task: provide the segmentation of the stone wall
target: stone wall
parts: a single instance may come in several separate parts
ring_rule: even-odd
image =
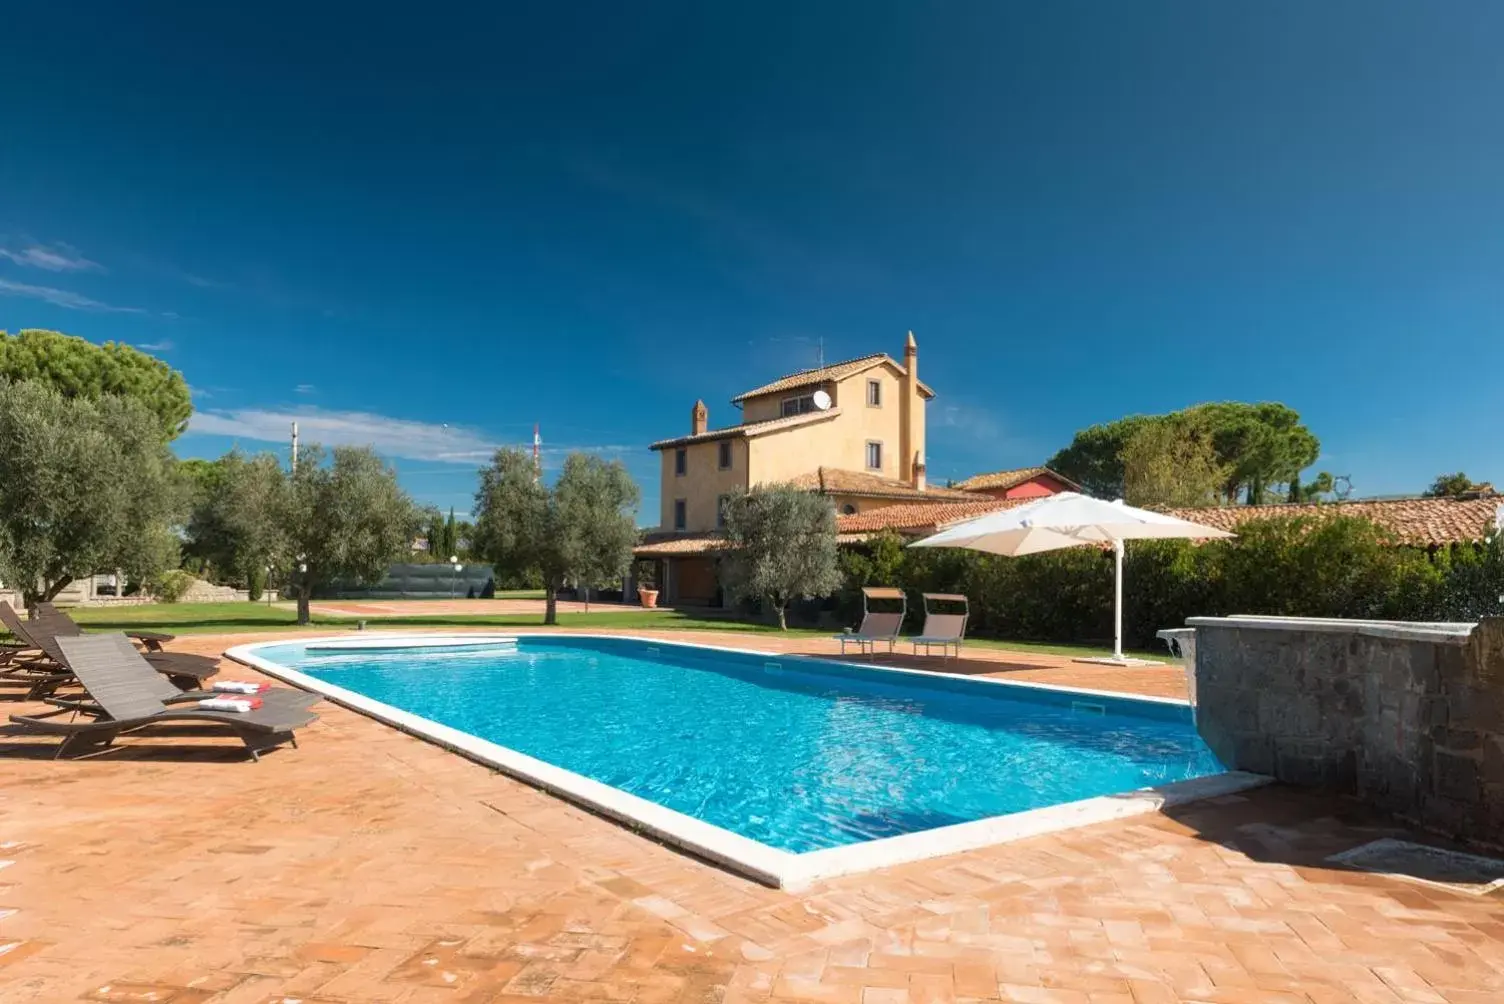
[[[1488,619],[1477,625],[1428,625],[1265,618],[1195,618],[1187,623],[1196,628],[1195,677],[1198,728],[1215,753],[1231,768],[1268,774],[1287,782],[1339,789],[1431,829],[1476,842],[1504,845],[1504,618]]]

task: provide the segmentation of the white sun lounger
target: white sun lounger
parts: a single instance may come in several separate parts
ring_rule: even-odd
[[[923,598],[925,621],[920,635],[911,639],[915,655],[923,646],[925,655],[929,655],[932,647],[940,647],[942,657],[946,657],[952,648],[958,658],[969,615],[969,602],[966,596],[959,594],[936,594],[924,593]],[[933,609],[936,604],[960,605],[960,612],[942,613]]]
[[[841,645],[841,653],[845,655],[848,644],[857,645],[860,653],[875,654],[878,644],[886,644],[889,652],[893,652],[906,614],[906,595],[901,589],[885,587],[863,587],[863,619],[856,631],[836,636]],[[899,602],[899,611],[875,612],[869,608],[872,600]]]

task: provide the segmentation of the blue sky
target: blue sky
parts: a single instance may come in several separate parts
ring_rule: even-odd
[[[186,373],[200,409],[179,453],[213,457],[232,445],[278,448],[294,416],[308,439],[375,443],[420,499],[467,508],[477,460],[496,444],[528,442],[536,420],[550,452],[584,447],[621,458],[644,487],[646,522],[656,513],[656,458],[645,444],[686,430],[695,397],[708,401],[713,426],[734,422],[733,394],[813,361],[901,349],[905,331],[917,332],[923,378],[934,387],[928,457],[932,479],[1040,462],[1089,423],[1213,399],[1282,400],[1300,410],[1323,443],[1321,466],[1352,477],[1358,495],[1419,490],[1443,470],[1504,481],[1500,372],[1504,372],[1504,61],[1497,56],[1504,6],[1455,2],[1073,3],[838,3],[351,6],[64,3],[8,11],[7,94],[0,113],[0,328],[43,327],[150,348]]]

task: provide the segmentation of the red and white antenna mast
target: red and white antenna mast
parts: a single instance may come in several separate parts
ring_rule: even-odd
[[[541,480],[541,440],[539,424],[535,422],[533,440],[533,457],[535,472],[535,483]]]

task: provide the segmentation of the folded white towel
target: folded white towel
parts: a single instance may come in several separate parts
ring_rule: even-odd
[[[198,700],[198,707],[202,709],[227,712],[246,713],[253,711],[262,706],[260,698],[246,697],[223,697]]]
[[[263,693],[269,689],[269,684],[244,681],[219,681],[212,684],[212,691],[226,693],[246,694],[253,695]]]

